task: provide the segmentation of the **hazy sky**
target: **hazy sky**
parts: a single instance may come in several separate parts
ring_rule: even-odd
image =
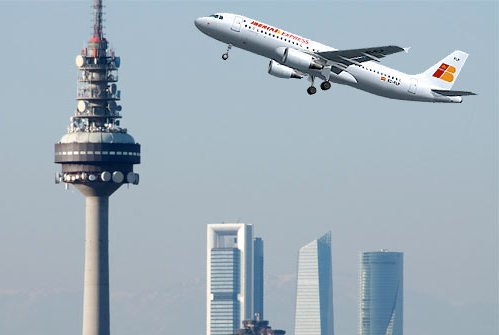
[[[206,223],[237,220],[254,224],[257,235],[264,237],[266,250],[266,316],[274,327],[293,332],[295,278],[297,249],[327,231],[332,230],[335,325],[336,335],[356,334],[358,321],[358,271],[360,251],[384,248],[405,252],[404,317],[406,334],[496,334],[498,330],[498,116],[498,4],[493,2],[225,2],[107,1],[106,33],[122,60],[119,86],[122,91],[123,124],[142,145],[141,185],[119,190],[111,199],[110,249],[111,275],[111,326],[113,334],[171,334],[203,334],[205,326]],[[54,184],[54,173],[61,168],[53,163],[53,145],[63,135],[74,110],[77,72],[73,60],[90,35],[90,1],[13,1],[0,3],[1,76],[0,143],[2,184],[0,194],[0,334],[77,334],[81,332],[83,271],[84,201],[78,191]],[[200,33],[193,25],[194,18],[220,11],[240,13],[341,49],[388,45],[413,46],[409,54],[398,54],[383,59],[383,63],[409,73],[420,73],[457,48],[471,53],[454,89],[475,91],[480,95],[466,98],[462,104],[438,104],[392,101],[339,85],[311,97],[306,94],[307,81],[276,79],[266,73],[268,60],[234,48],[227,63],[220,60],[226,46]]]

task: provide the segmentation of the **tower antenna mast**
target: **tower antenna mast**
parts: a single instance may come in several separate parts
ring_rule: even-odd
[[[94,28],[93,26],[94,32],[93,37],[95,38],[104,39],[103,30],[103,9],[102,0],[94,0],[93,6],[94,12]]]

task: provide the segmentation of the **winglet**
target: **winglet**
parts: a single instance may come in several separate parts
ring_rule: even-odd
[[[412,47],[406,47],[404,48],[403,48],[406,54],[407,53],[408,53],[411,48]]]

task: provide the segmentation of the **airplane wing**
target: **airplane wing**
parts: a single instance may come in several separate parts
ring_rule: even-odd
[[[396,46],[384,46],[378,47],[357,49],[320,52],[315,53],[336,68],[342,70],[353,64],[358,64],[369,61],[375,61],[379,62],[381,58],[385,57],[392,54],[404,51],[407,52],[409,48],[403,48]]]

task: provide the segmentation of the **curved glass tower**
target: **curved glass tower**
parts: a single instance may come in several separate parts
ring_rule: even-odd
[[[295,335],[334,335],[333,322],[332,278],[331,239],[331,231],[321,237],[300,248],[298,259],[297,288],[296,303],[295,326]]]
[[[403,335],[403,253],[399,252],[390,252],[386,250],[382,250],[377,252],[364,252],[361,256],[360,285],[360,335]]]

